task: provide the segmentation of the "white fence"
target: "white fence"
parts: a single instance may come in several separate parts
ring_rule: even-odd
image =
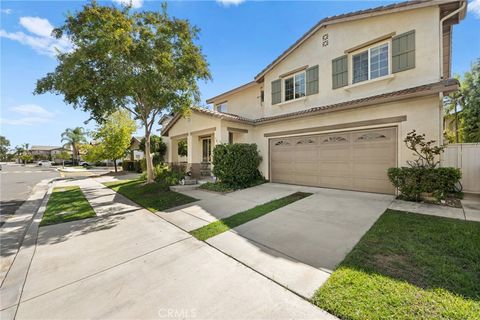
[[[441,160],[441,165],[444,167],[453,167],[460,168],[462,172],[462,178],[461,182],[463,186],[463,191],[469,193],[480,193],[480,143],[461,143],[457,144],[450,144],[446,147]]]

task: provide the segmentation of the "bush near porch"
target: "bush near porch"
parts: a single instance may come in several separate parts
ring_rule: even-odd
[[[244,188],[248,187],[263,179],[261,173],[257,170],[262,158],[259,154],[256,144],[221,144],[215,146],[213,150],[213,173],[219,181],[233,189]]]

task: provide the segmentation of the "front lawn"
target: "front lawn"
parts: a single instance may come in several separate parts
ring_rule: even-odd
[[[42,226],[83,219],[95,216],[95,212],[94,211],[78,186],[69,186],[67,187],[58,187],[54,189],[47,204],[46,210],[41,221],[40,226]]]
[[[193,202],[198,200],[186,195],[172,191],[165,190],[165,186],[155,183],[146,184],[144,180],[123,180],[121,181],[107,182],[103,184],[142,206],[152,212],[160,211]]]
[[[229,230],[230,229],[262,216],[277,209],[309,196],[312,193],[297,192],[285,197],[271,201],[253,208],[233,215],[224,219],[216,221],[190,232],[193,236],[200,240],[205,240]]]
[[[480,223],[403,212],[391,210],[387,210],[364,236],[323,286],[317,291],[312,300],[316,305],[343,319],[480,319]]]

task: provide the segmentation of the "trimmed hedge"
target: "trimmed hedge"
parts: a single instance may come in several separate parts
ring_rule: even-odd
[[[258,167],[262,159],[258,152],[256,144],[240,144],[224,144],[216,145],[213,150],[213,173],[220,181],[233,188],[243,188],[248,187],[258,180],[264,179],[258,169]]]
[[[461,178],[461,173],[460,169],[448,167],[433,168],[419,167],[403,167],[399,168],[388,168],[388,176],[393,185],[400,191],[402,196],[405,200],[416,201],[421,200],[421,193],[432,193],[433,195],[438,201],[443,200],[450,194],[456,192],[455,185],[458,184]]]

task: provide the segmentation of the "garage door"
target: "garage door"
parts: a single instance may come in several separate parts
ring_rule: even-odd
[[[271,181],[275,182],[351,190],[394,194],[394,188],[388,180],[386,172],[388,168],[396,166],[396,128],[377,129],[292,137],[270,139],[270,155]]]

